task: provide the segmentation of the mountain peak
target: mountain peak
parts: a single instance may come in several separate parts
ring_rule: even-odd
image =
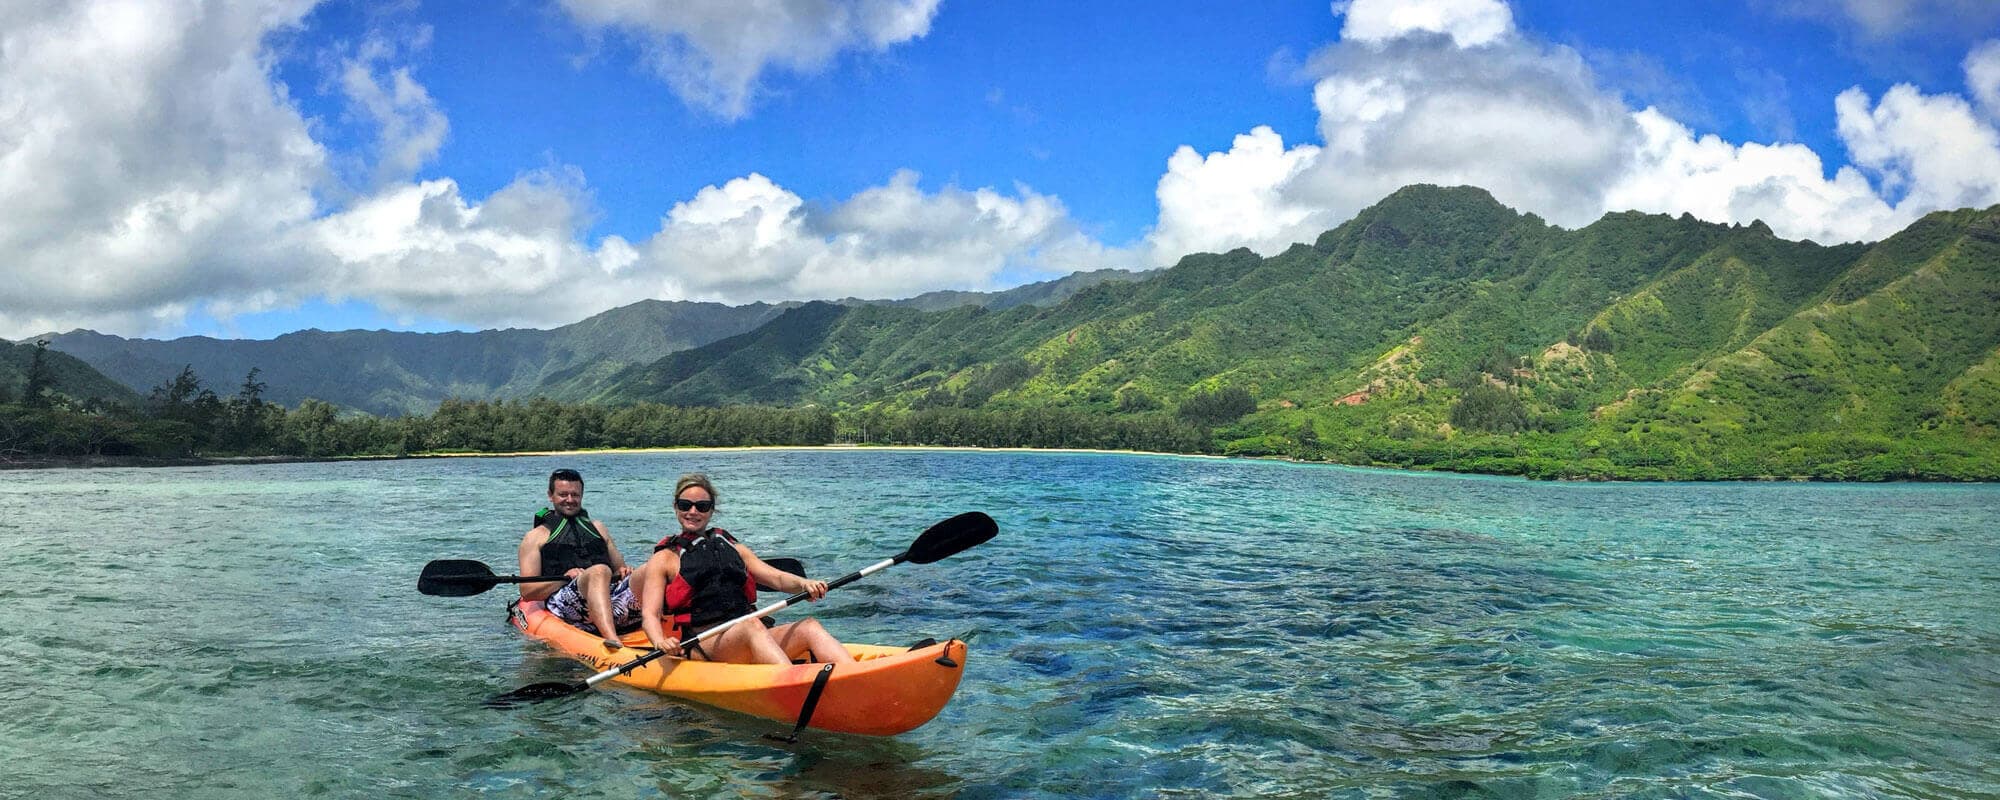
[[[1323,253],[1340,252],[1343,243],[1374,242],[1400,248],[1433,239],[1448,239],[1466,231],[1481,230],[1494,233],[1516,224],[1527,217],[1496,200],[1488,190],[1473,186],[1442,187],[1430,184],[1413,184],[1402,188],[1355,215],[1353,219],[1321,235],[1313,247]]]
[[[1372,208],[1394,207],[1404,205],[1465,204],[1512,211],[1502,204],[1486,189],[1472,185],[1442,186],[1431,184],[1411,184],[1395,191],[1376,203]]]

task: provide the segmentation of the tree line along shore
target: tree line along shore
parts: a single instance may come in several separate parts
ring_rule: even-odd
[[[546,400],[445,400],[433,413],[382,417],[343,411],[330,403],[309,399],[291,409],[262,399],[267,388],[254,368],[230,397],[216,394],[190,368],[154,389],[138,407],[71,400],[45,380],[17,396],[0,397],[0,467],[163,465],[460,454],[492,454],[657,448],[865,445],[1090,450],[1280,458],[1354,465],[1591,480],[1994,480],[1992,461],[1967,442],[1820,436],[1821,441],[1702,454],[1646,441],[1580,442],[1557,431],[1478,432],[1479,419],[1463,419],[1464,431],[1443,440],[1352,430],[1316,430],[1309,418],[1283,436],[1237,426],[1257,405],[1243,389],[1220,389],[1172,411],[1106,414],[1063,408],[990,409],[957,407],[832,409],[764,406],[685,407],[646,402],[616,406]],[[1491,414],[1472,392],[1459,415]]]

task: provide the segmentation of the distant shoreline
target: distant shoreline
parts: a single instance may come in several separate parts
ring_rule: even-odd
[[[35,457],[12,460],[0,458],[0,470],[179,467],[468,458],[536,457],[617,454],[777,451],[825,452],[832,451],[872,452],[903,451],[1128,455],[1224,460],[1238,460],[1375,469],[1401,473],[1476,476],[1516,479],[1536,483],[1622,483],[1643,484],[1669,482],[1716,484],[1741,483],[1819,483],[1841,485],[1905,483],[1914,484],[1979,484],[1992,482],[1914,479],[1881,481],[1816,479],[1806,476],[1765,475],[1705,480],[1665,480],[1586,477],[1543,479],[1508,473],[1468,472],[1438,469],[1420,469],[1380,464],[1351,464],[1333,461],[1311,461],[1275,456],[1236,456],[1115,449],[849,444],[813,445],[696,446],[491,452],[427,452],[404,455],[371,455],[322,457],[284,456],[152,457],[114,456]]]
[[[16,460],[0,459],[0,470],[213,466],[255,464],[324,463],[462,458],[493,458],[684,452],[813,451],[912,451],[1049,453],[1165,456],[1223,460],[1231,456],[1150,451],[1077,448],[983,447],[971,446],[832,444],[813,445],[695,446],[671,447],[575,449],[567,450],[489,452],[425,452],[402,455],[366,455],[315,457],[301,456],[212,456],[172,457],[108,456],[29,457]]]
[[[546,451],[527,451],[496,453],[435,453],[413,454],[409,458],[502,457],[578,455],[612,453],[713,452],[794,450],[799,451],[921,451],[1044,453],[1146,455],[1212,459],[1228,459],[1233,457],[1208,454],[1194,454],[1151,451],[1081,448],[982,447],[978,446],[830,444],[824,445],[689,446],[685,447],[617,448]]]
[[[289,463],[326,462],[356,459],[350,458],[320,458],[293,456],[207,457],[194,456],[183,457],[99,456],[34,456],[15,458],[0,458],[0,470],[128,468],[180,467],[254,463]]]

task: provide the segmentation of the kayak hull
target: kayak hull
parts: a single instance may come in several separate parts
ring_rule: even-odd
[[[826,731],[881,736],[900,734],[920,726],[936,716],[953,695],[962,676],[966,655],[966,643],[953,640],[916,649],[858,644],[845,645],[858,663],[834,666],[812,711],[808,727]],[[629,686],[787,724],[795,725],[816,680],[826,665],[815,663],[785,665],[727,664],[668,657],[657,659],[613,679]],[[630,647],[607,653],[599,637],[569,625],[534,601],[515,605],[509,620],[527,636],[546,642],[561,652],[602,672],[651,652],[643,632],[633,632],[622,637]]]

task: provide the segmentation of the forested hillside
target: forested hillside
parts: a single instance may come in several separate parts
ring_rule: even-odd
[[[596,394],[610,377],[626,367],[650,363],[662,356],[756,329],[796,303],[744,305],[644,300],[550,330],[517,329],[440,333],[305,330],[262,341],[187,337],[168,341],[124,338],[82,330],[43,336],[54,350],[78,357],[133,392],[145,393],[176,378],[185,367],[210,380],[236,380],[256,368],[270,388],[269,400],[292,407],[309,398],[378,415],[428,414],[447,398],[474,400],[546,398],[575,401]],[[1102,283],[1138,280],[1142,274],[1100,269],[996,292],[934,292],[902,300],[843,300],[845,306],[880,305],[928,311],[972,305],[1000,308],[1056,303],[1081,289]]]
[[[77,356],[110,377],[140,392],[171,381],[185,366],[212,380],[235,380],[258,368],[271,389],[270,400],[290,407],[310,398],[377,414],[429,413],[446,397],[488,398],[562,395],[565,385],[598,379],[630,364],[648,362],[668,353],[755,328],[780,313],[784,307],[763,304],[735,307],[711,303],[642,301],[551,330],[522,329],[439,333],[306,330],[266,340],[225,340],[194,336],[169,341],[124,339],[83,330],[47,336],[52,348]]]
[[[65,398],[80,404],[100,404],[135,405],[140,396],[128,388],[104,376],[79,359],[52,349],[41,349],[36,342],[14,343],[0,341],[0,403],[39,402],[44,399]]]
[[[1409,187],[1320,238],[1268,259],[1246,251],[1193,255],[1147,280],[1092,287],[1054,306],[933,311],[810,304],[787,312],[764,328],[626,370],[591,396],[605,402],[813,404],[882,414],[956,408],[973,415],[1059,409],[1130,418],[1171,417],[1215,429],[1215,448],[1228,452],[1562,476],[1687,477],[1994,477],[2000,339],[2000,208],[1935,214],[1881,244],[1831,246],[1779,240],[1764,225],[1728,226],[1657,215],[1617,214],[1570,232],[1504,208],[1478,188]],[[1231,415],[1223,394],[1248,396]]]

